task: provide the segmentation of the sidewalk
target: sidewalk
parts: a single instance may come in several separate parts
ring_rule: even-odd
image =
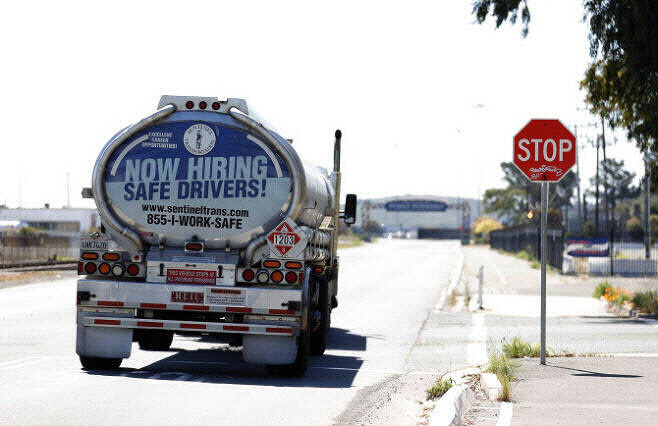
[[[658,288],[658,280],[651,278],[588,277],[563,275],[550,271],[547,275],[547,346],[550,354],[569,354],[569,357],[547,357],[547,366],[540,366],[538,358],[515,360],[520,366],[516,373],[518,380],[512,383],[513,424],[560,424],[564,425],[599,424],[658,424],[658,321],[623,318],[608,313],[605,302],[592,298],[594,287],[602,281],[633,291]],[[483,312],[487,352],[500,352],[503,344],[517,337],[534,345],[540,342],[540,271],[530,267],[530,263],[510,255],[499,253],[484,246],[465,246],[463,250],[465,258],[462,293],[467,285],[471,296],[470,311],[477,311],[477,274],[480,266],[484,266]],[[484,415],[472,424],[494,424],[495,420]]]
[[[527,359],[519,360],[520,367],[516,373],[520,380],[513,385],[512,393],[514,402],[512,425],[540,425],[544,424],[559,425],[658,425],[658,358],[613,358],[587,357],[585,358],[548,358],[546,366],[540,366],[537,359]]]

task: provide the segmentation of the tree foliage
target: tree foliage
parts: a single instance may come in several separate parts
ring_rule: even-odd
[[[590,31],[589,36],[591,62],[580,85],[586,91],[586,101],[592,112],[604,117],[610,126],[625,128],[629,137],[635,140],[642,151],[658,152],[658,50],[656,46],[658,39],[658,8],[653,0],[584,0],[585,18],[589,20]],[[527,34],[530,15],[526,1],[514,0],[476,0],[473,9],[477,22],[482,24],[490,13],[496,20],[497,27],[507,20],[514,23],[519,12],[524,20],[523,35]]]

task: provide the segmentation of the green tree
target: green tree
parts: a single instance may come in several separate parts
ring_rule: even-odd
[[[626,223],[626,230],[630,237],[635,240],[641,240],[644,235],[644,229],[639,219],[635,217],[631,217]]]
[[[586,101],[592,111],[605,119],[612,128],[621,127],[626,129],[629,138],[634,139],[643,151],[658,152],[658,64],[658,50],[655,45],[658,40],[658,9],[652,0],[584,0],[585,17],[589,19],[589,38],[591,62],[580,87],[586,90]],[[489,15],[494,16],[497,28],[506,21],[515,23],[520,12],[523,24],[522,34],[527,36],[530,14],[526,0],[476,0],[472,9],[478,23],[483,23]]]

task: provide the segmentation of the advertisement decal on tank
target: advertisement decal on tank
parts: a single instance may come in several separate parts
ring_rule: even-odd
[[[246,132],[208,122],[191,121],[159,124],[136,134],[114,152],[105,171],[105,190],[112,205],[119,214],[132,219],[140,227],[175,238],[188,238],[190,234],[200,233],[206,238],[223,239],[250,231],[276,218],[287,200],[291,189],[290,173],[284,161],[261,141]]]

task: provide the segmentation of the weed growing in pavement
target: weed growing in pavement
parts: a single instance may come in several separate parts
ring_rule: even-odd
[[[471,297],[470,289],[468,285],[469,284],[465,284],[465,289],[464,296],[465,300],[464,301],[466,309],[468,309],[470,305]]]
[[[450,307],[454,307],[455,306],[457,302],[457,298],[458,294],[455,289],[449,294],[447,302]]]
[[[454,386],[455,382],[449,377],[445,378],[442,376],[441,378],[437,379],[434,385],[426,391],[426,399],[431,400],[439,398],[445,394],[450,388]]]
[[[517,252],[515,256],[520,259],[528,261],[532,261],[536,259],[529,248],[527,248],[518,252]]]
[[[497,353],[489,353],[489,362],[485,371],[496,375],[502,386],[502,391],[500,399],[504,401],[509,401],[511,393],[511,382],[515,379],[514,374],[514,370],[520,365],[512,361],[505,354]]]
[[[511,343],[503,344],[503,353],[509,358],[540,357],[540,344],[532,345],[528,342],[524,341],[517,337],[514,337]]]
[[[658,291],[654,290],[647,290],[647,291],[635,293],[632,297],[631,300],[635,308],[643,312],[651,314],[658,314]]]
[[[534,269],[539,269],[541,265],[540,264],[538,261],[534,260],[530,263],[530,267]]]
[[[611,288],[611,286],[607,281],[603,281],[598,284],[597,285],[594,290],[593,295],[594,298],[599,298],[603,296],[607,289]]]

